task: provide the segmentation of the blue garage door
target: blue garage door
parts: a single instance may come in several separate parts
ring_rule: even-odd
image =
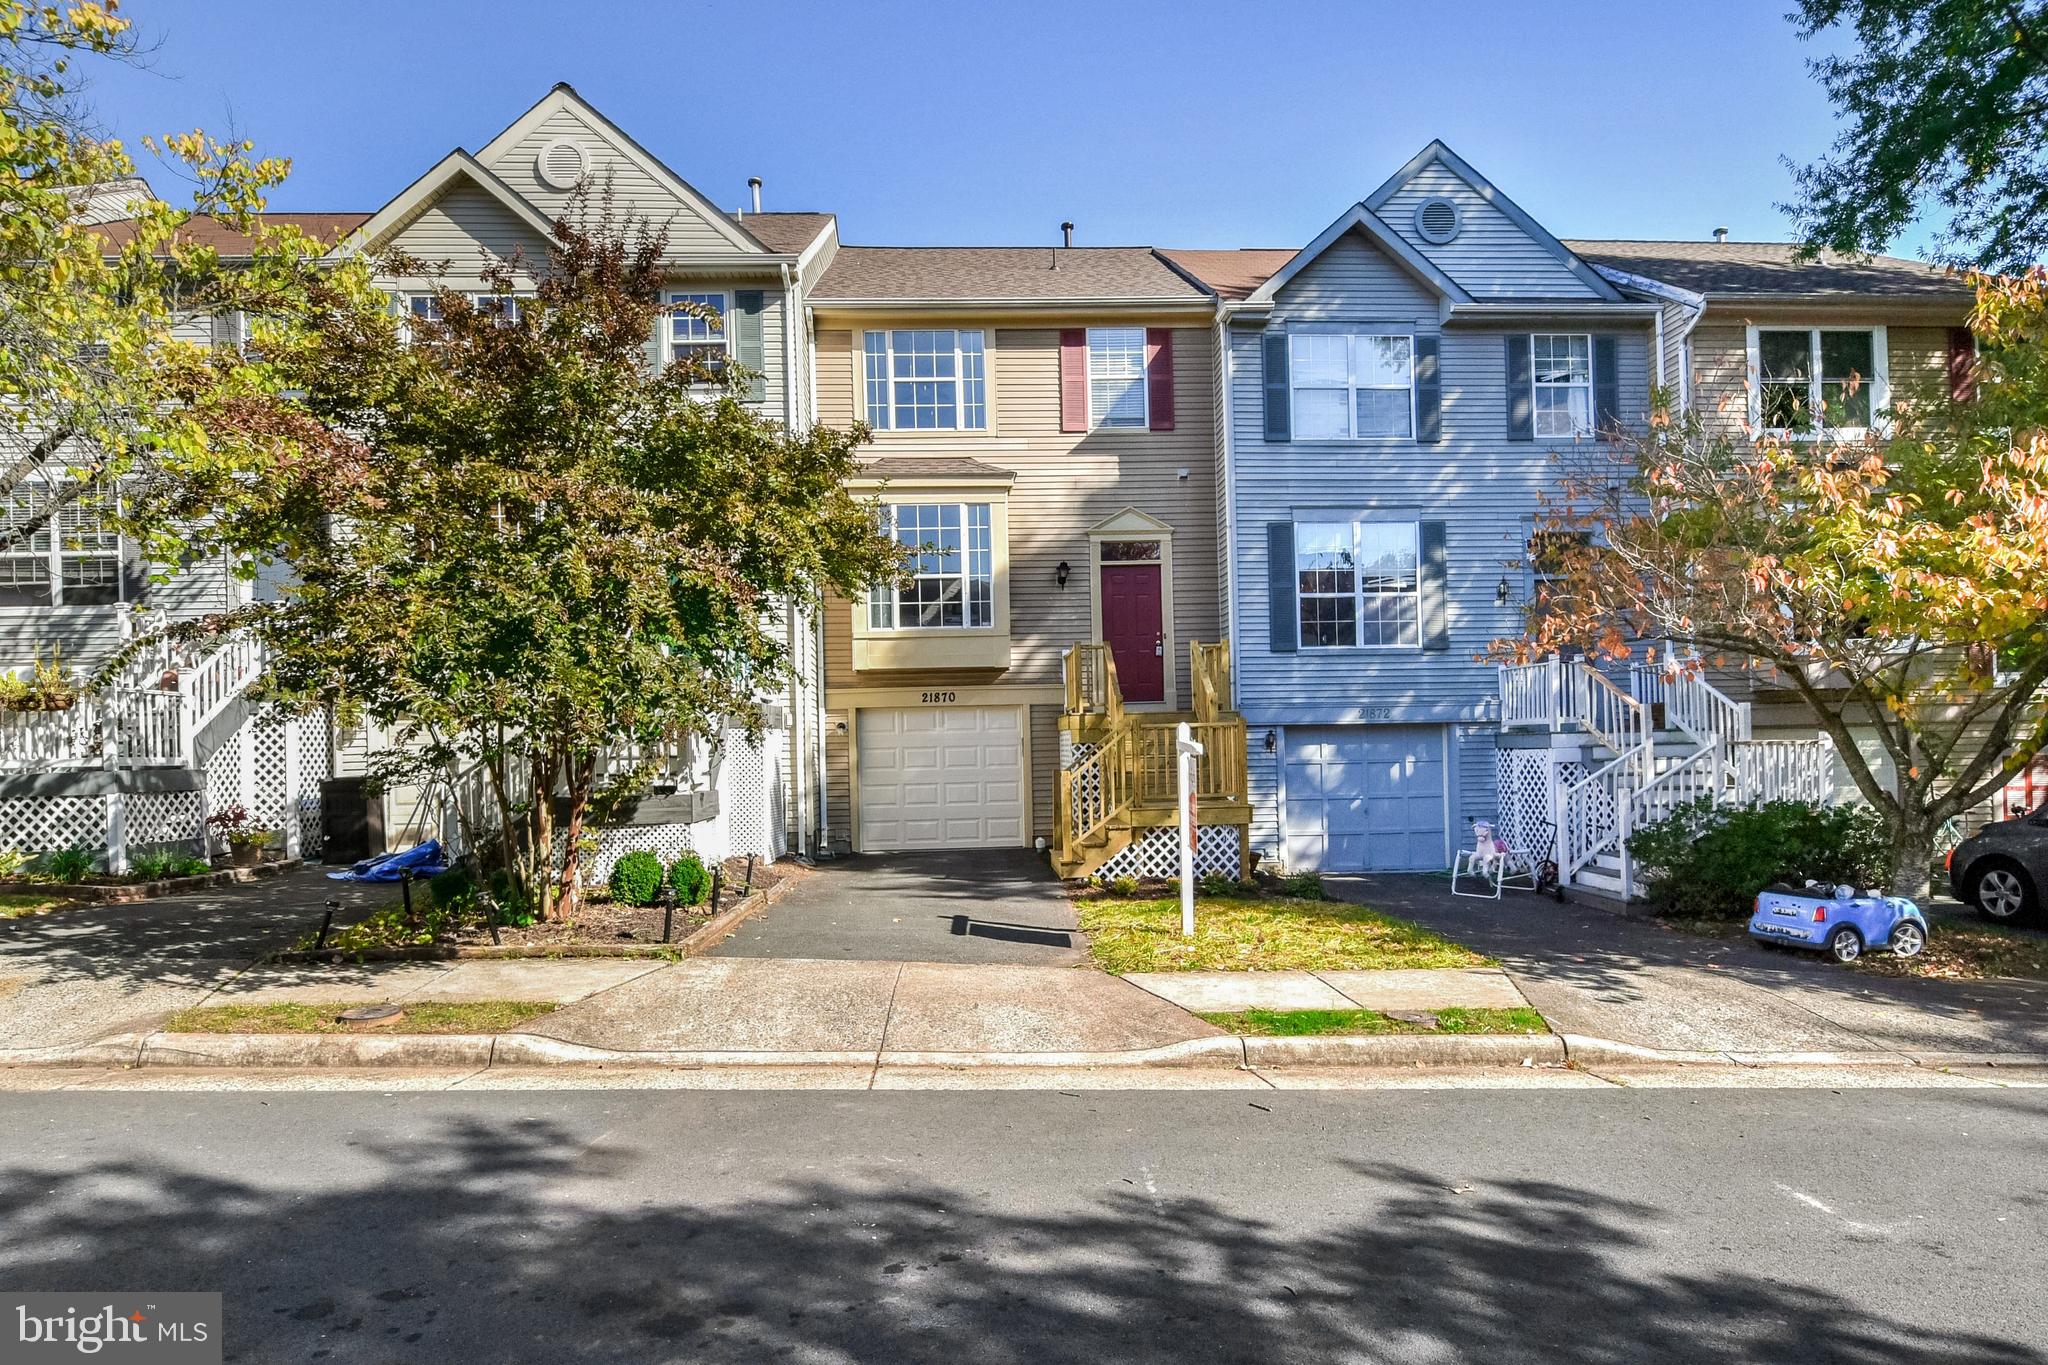
[[[1354,726],[1287,730],[1284,758],[1287,869],[1332,872],[1438,870],[1447,866],[1445,728],[1440,726]]]

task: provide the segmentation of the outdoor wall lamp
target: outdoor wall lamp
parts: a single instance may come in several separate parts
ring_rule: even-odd
[[[1496,591],[1496,604],[1505,607],[1510,601],[1511,587],[1507,578],[1504,574],[1498,583]]]
[[[1263,749],[1265,753],[1270,754],[1274,753],[1277,747],[1277,735],[1274,730],[1268,729],[1263,738]]]
[[[1063,560],[1058,563],[1055,570],[1056,582],[1059,587],[1064,588],[1068,583],[1071,573],[1070,564]]]

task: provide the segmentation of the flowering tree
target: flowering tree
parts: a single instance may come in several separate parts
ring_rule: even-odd
[[[573,914],[579,879],[579,836],[604,790],[605,755],[758,723],[756,697],[782,677],[788,661],[777,612],[830,586],[852,595],[895,565],[894,548],[876,533],[872,510],[845,492],[861,432],[790,432],[740,402],[748,376],[699,354],[651,367],[646,347],[664,313],[663,234],[580,198],[559,221],[530,295],[514,292],[526,262],[487,262],[488,295],[440,289],[434,310],[402,314],[343,275],[265,349],[292,397],[222,411],[211,432],[216,463],[157,486],[152,514],[242,555],[281,561],[291,569],[280,599],[241,614],[273,647],[275,693],[374,717],[398,737],[386,759],[453,780],[480,767],[498,804],[500,861],[544,913]],[[430,262],[386,261],[381,269],[405,278],[434,274]],[[558,828],[568,849],[557,876],[549,873]]]
[[[1987,799],[2048,744],[2043,684],[2048,678],[2048,280],[2040,271],[2014,279],[1979,278],[1973,326],[1982,347],[1972,402],[1930,394],[1902,398],[1876,435],[1849,442],[1818,436],[1711,435],[1695,417],[1655,413],[1647,438],[1617,445],[1608,465],[1569,469],[1540,526],[1555,571],[1530,607],[1528,639],[1498,644],[1502,654],[1540,654],[1569,643],[1606,657],[1627,656],[1648,638],[1696,646],[1707,661],[1753,665],[1798,698],[1830,737],[1863,798],[1884,817],[1897,890],[1925,892],[1938,828]],[[1889,781],[1856,741],[1869,733],[1890,762]]]

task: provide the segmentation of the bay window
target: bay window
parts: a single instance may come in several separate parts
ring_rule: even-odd
[[[1419,530],[1414,522],[1301,523],[1294,526],[1300,647],[1420,647]]]
[[[1413,342],[1411,336],[1396,334],[1297,333],[1289,336],[1293,431],[1295,440],[1411,439],[1414,429],[1413,380]]]
[[[931,329],[894,329],[864,333],[863,354],[866,421],[875,430],[983,430],[987,425],[984,333],[979,330]]]
[[[877,631],[944,628],[985,628],[994,626],[992,521],[989,503],[897,503],[882,508],[883,532],[909,552],[899,581],[871,589],[869,601],[869,628]]]

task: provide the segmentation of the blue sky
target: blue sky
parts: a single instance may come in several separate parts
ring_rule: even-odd
[[[356,0],[340,6],[233,0],[128,0],[154,49],[149,70],[101,76],[94,97],[118,133],[230,127],[295,162],[273,208],[373,210],[455,145],[476,148],[563,79],[721,205],[740,205],[748,175],[762,175],[769,209],[835,211],[849,243],[1043,243],[1070,217],[1081,244],[1299,246],[1436,136],[1448,143],[1560,236],[1702,237],[1726,224],[1737,238],[1783,240],[1791,181],[1779,157],[1810,158],[1831,141],[1834,121],[1778,0],[1715,3],[1429,4],[1291,0],[1049,3],[900,0],[646,0],[629,5],[530,0]],[[1893,248],[1917,255],[1922,234]]]

